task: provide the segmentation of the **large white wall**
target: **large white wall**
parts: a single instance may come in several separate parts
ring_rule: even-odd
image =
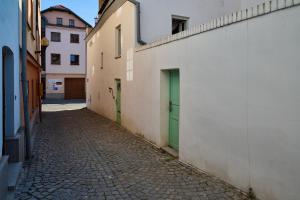
[[[2,71],[3,73],[2,64],[2,47],[6,46],[12,50],[14,54],[14,92],[15,96],[14,107],[14,133],[15,135],[20,126],[20,90],[19,61],[19,0],[2,0],[0,8],[0,20],[1,24],[0,33],[0,67],[1,65],[0,72],[0,92],[1,96],[0,101],[0,137],[1,135],[0,142],[0,146],[2,150],[3,141],[2,140],[3,122],[2,103]]]
[[[174,15],[184,16],[189,18],[188,26],[190,27],[204,23],[212,19],[223,16],[230,13],[234,11],[240,10],[241,6],[241,0],[190,0],[186,1],[178,0],[138,0],[141,4],[141,29],[142,39],[146,42],[151,42],[165,36],[172,34],[172,20],[171,16]]]
[[[181,160],[219,177],[245,190],[251,186],[261,199],[279,199],[291,200],[298,199],[298,191],[300,184],[300,176],[298,172],[300,165],[299,147],[300,115],[300,81],[298,77],[300,59],[298,55],[300,48],[299,34],[300,30],[300,6],[232,25],[154,48],[142,51],[136,53],[134,59],[134,86],[129,90],[135,90],[136,94],[125,100],[130,105],[132,101],[136,106],[127,115],[134,120],[146,138],[153,139],[159,144],[161,133],[160,127],[163,120],[160,115],[161,109],[167,109],[167,105],[161,105],[162,74],[161,70],[166,69],[179,68],[181,76],[180,146],[179,152]]]
[[[52,73],[57,74],[85,74],[86,70],[86,48],[84,39],[85,39],[86,34],[85,30],[77,29],[72,29],[60,27],[56,27],[46,26],[46,38],[49,38],[50,41],[49,46],[46,51],[46,74]],[[56,53],[61,54],[61,65],[51,65],[51,53]],[[70,54],[80,55],[79,62],[80,60],[80,65],[70,65]],[[61,32],[61,42],[51,42],[51,32]],[[75,34],[79,34],[80,38],[80,44],[74,43],[70,43],[70,33]]]
[[[241,0],[241,8],[244,9],[257,6],[259,4],[266,3],[270,2],[266,0]]]
[[[298,191],[300,183],[300,176],[298,172],[300,165],[299,147],[300,113],[300,79],[298,79],[300,58],[298,54],[300,46],[299,34],[300,30],[300,6],[287,9],[244,21],[152,48],[133,51],[133,36],[135,32],[134,15],[134,9],[131,4],[126,3],[114,14],[110,18],[96,34],[87,41],[88,47],[88,82],[87,97],[89,101],[88,108],[115,121],[115,103],[108,89],[110,87],[114,88],[114,79],[119,77],[122,81],[122,125],[131,131],[142,135],[148,140],[159,146],[167,145],[166,129],[167,123],[166,115],[168,111],[167,90],[167,74],[164,70],[173,69],[180,69],[181,96],[179,156],[180,160],[225,180],[246,191],[252,187],[259,198],[269,200],[294,200],[298,198]],[[114,59],[114,28],[121,23],[125,29],[122,36],[123,46],[121,59]],[[104,70],[100,69],[100,52],[104,50]],[[132,78],[127,78],[128,69],[133,69]]]

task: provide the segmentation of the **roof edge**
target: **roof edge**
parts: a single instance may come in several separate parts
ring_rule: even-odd
[[[41,15],[42,14],[49,12],[56,11],[61,12],[65,12],[73,15],[79,19],[81,21],[87,26],[90,28],[92,28],[94,27],[87,22],[74,12],[68,8],[64,7],[67,9],[56,8],[54,7],[50,7],[46,9],[41,11]]]

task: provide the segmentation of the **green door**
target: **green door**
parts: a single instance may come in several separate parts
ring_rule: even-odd
[[[119,124],[121,124],[121,80],[116,80],[116,101],[115,99],[116,103],[116,122]]]
[[[169,146],[178,151],[179,149],[179,123],[180,103],[180,79],[179,70],[173,70],[169,72],[169,94],[170,98],[169,105]]]

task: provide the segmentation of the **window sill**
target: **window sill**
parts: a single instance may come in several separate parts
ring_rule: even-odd
[[[120,56],[115,56],[115,59],[120,59],[122,57]]]

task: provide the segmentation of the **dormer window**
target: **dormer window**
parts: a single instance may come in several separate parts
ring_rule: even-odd
[[[184,31],[188,29],[188,22],[189,18],[188,17],[184,17],[180,16],[172,15],[172,34],[176,34],[180,32]]]
[[[75,27],[75,20],[73,19],[69,19],[69,27]]]
[[[59,25],[63,25],[63,19],[61,18],[56,18],[56,24]]]

